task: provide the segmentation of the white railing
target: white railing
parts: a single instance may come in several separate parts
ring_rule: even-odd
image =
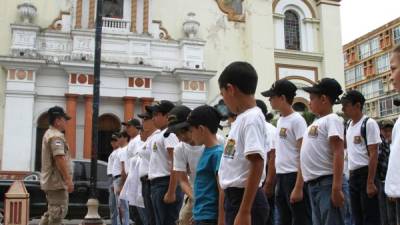
[[[129,20],[103,17],[103,30],[104,32],[119,33],[123,33],[130,32],[130,22]]]

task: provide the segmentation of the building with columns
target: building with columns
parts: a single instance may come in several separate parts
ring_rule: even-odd
[[[333,77],[343,84],[343,58],[341,43],[339,0],[131,0],[104,0],[99,131],[99,158],[105,160],[110,152],[109,142],[111,132],[120,129],[120,122],[133,117],[154,101],[165,99],[192,107],[207,103],[214,104],[220,99],[217,74],[232,61],[241,60],[253,63],[259,74],[259,84],[257,94],[271,86],[274,81],[281,78],[291,79],[298,87],[308,86],[325,76]],[[66,136],[74,158],[89,158],[91,150],[91,118],[95,21],[96,0],[31,0],[28,4],[21,0],[5,0],[3,10],[4,16],[0,18],[0,30],[5,41],[0,44],[0,61],[3,86],[2,97],[4,104],[2,114],[1,170],[34,170],[39,168],[42,133],[48,128],[46,110],[53,105],[62,105],[73,118],[68,125]],[[297,110],[305,110],[308,106],[308,96],[300,90],[294,104]]]

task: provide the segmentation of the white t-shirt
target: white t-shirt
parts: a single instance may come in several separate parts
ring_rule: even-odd
[[[259,108],[255,106],[238,115],[234,124],[233,123],[226,142],[223,156],[221,160],[219,172],[219,179],[221,187],[224,189],[231,187],[244,188],[246,184],[250,167],[250,161],[247,160],[246,156],[254,154],[259,154],[264,161],[264,168],[266,164],[267,158],[266,152],[268,147],[267,132],[264,116]],[[262,182],[265,178],[265,170],[264,170],[258,186],[261,186]]]
[[[107,169],[107,175],[112,175],[113,165],[115,160],[116,154],[116,150],[113,150],[111,154],[110,154],[108,158]]]
[[[333,153],[330,147],[329,138],[336,136],[343,140],[344,132],[344,128],[343,119],[337,115],[332,113],[314,121],[308,128],[308,129],[304,135],[300,155],[302,173],[304,181],[310,181],[322,176],[327,175],[333,175]]]
[[[148,174],[150,180],[161,177],[170,176],[171,162],[168,157],[168,151],[167,149],[171,148],[175,148],[179,141],[175,134],[172,133],[167,137],[165,139],[164,134],[167,129],[165,129],[154,137],[151,144],[152,146],[152,151],[150,159],[149,172],[149,176]]]
[[[356,124],[351,123],[348,127],[346,134],[346,139],[348,155],[348,164],[349,170],[355,170],[365,166],[369,166],[369,158],[367,148],[365,144],[365,141],[361,134],[361,127],[364,120],[367,116],[363,116]],[[366,134],[368,145],[378,144],[381,143],[380,132],[379,126],[376,121],[371,118],[369,118],[366,124]]]
[[[400,165],[399,161],[400,157],[400,118],[398,118],[394,126],[392,133],[392,142],[390,148],[390,152],[388,168],[385,183],[385,192],[389,197],[396,198],[400,198]]]
[[[204,146],[193,146],[189,144],[182,142],[180,142],[174,149],[174,160],[173,169],[174,171],[187,172],[189,173],[190,182],[193,188],[193,186],[195,178],[196,170],[198,162],[204,150]]]
[[[277,129],[277,128],[268,122],[265,122],[266,127],[267,131],[267,140],[268,144],[267,153],[273,149],[274,149],[275,143],[274,145]]]
[[[112,176],[114,177],[120,175],[121,175],[122,167],[122,165],[121,165],[119,157],[121,153],[122,149],[123,148],[118,148],[118,149],[114,151],[115,156],[114,158],[112,170]]]
[[[127,145],[123,147],[122,147],[118,155],[119,162],[120,164],[124,163],[124,169],[126,174],[128,173],[129,169],[129,162],[127,154],[128,154],[128,145]],[[122,172],[122,167],[121,170]]]
[[[155,130],[146,140],[144,144],[139,150],[139,155],[141,159],[140,161],[139,170],[139,175],[140,177],[147,176],[149,171],[149,164],[152,151],[152,145],[151,147],[152,139],[155,137],[160,133],[160,130]]]
[[[137,154],[138,154],[139,150],[138,152],[139,144],[140,146],[143,142],[140,137],[140,135],[135,136],[137,137],[132,138],[128,144],[127,150],[127,154],[126,155],[128,160]]]
[[[225,144],[225,138],[221,135],[217,133],[216,135],[217,139],[217,140],[219,144],[220,145],[224,146]]]
[[[300,154],[299,150],[297,146],[297,141],[302,138],[304,134],[307,130],[307,126],[306,122],[302,116],[298,112],[294,112],[289,115],[285,117],[281,116],[277,122],[277,126],[278,134],[274,137],[276,137],[276,141],[275,145],[276,153],[275,165],[277,174],[285,174],[289,173],[298,172],[298,168],[300,160]]]

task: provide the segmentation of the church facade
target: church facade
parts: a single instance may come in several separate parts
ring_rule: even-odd
[[[120,129],[120,123],[134,116],[155,101],[165,99],[192,107],[204,104],[216,104],[220,98],[217,80],[219,72],[232,61],[242,60],[252,63],[259,73],[258,93],[270,87],[275,80],[283,78],[291,79],[298,87],[308,86],[325,76],[333,77],[343,84],[343,57],[341,47],[340,16],[340,0],[167,0],[104,0],[99,129],[99,159],[106,160],[110,152],[109,139],[112,132]],[[96,0],[29,1],[6,0],[4,15],[0,20],[0,28],[6,41],[0,45],[0,62],[3,87],[2,94],[3,108],[2,115],[1,170],[20,171],[30,171],[40,169],[40,159],[41,137],[48,126],[46,112],[49,107],[56,105],[64,107],[73,118],[68,124],[66,135],[73,158],[91,158],[91,135],[93,70]],[[300,111],[308,108],[308,96],[300,90],[293,106]]]

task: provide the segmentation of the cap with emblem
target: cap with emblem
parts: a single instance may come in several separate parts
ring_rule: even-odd
[[[293,99],[296,94],[297,88],[293,83],[286,79],[282,79],[277,81],[271,86],[271,88],[270,89],[261,93],[264,97],[280,96],[284,95],[285,96],[289,99]]]
[[[343,91],[340,85],[335,79],[329,78],[324,78],[319,81],[320,82],[315,83],[312,87],[307,87],[301,88],[305,91],[309,93],[319,94],[328,96],[332,101],[335,104],[340,104],[339,97],[343,92]]]
[[[191,111],[191,109],[185,106],[181,105],[182,106],[177,106],[172,109],[169,113],[168,116],[168,128],[164,134],[164,137],[168,137],[170,133],[175,133],[181,129],[182,129],[189,126],[188,122],[187,124],[187,119]]]
[[[59,117],[63,117],[67,120],[69,120],[72,118],[65,113],[63,108],[58,106],[55,106],[51,108],[48,111],[49,120],[51,120]]]
[[[168,114],[174,107],[175,106],[171,101],[165,100],[161,100],[161,101],[154,105],[146,107],[150,111],[154,114],[159,112],[164,114]]]
[[[137,119],[135,118],[133,118],[131,119],[126,122],[122,122],[121,124],[125,126],[132,126],[138,129],[141,129],[142,125],[141,127],[141,122]]]

